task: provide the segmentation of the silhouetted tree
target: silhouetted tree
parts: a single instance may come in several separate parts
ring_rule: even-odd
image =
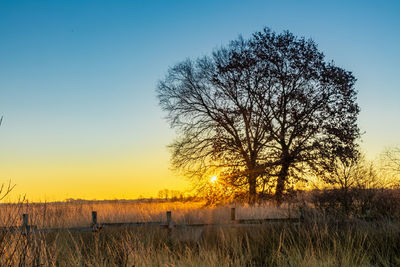
[[[354,86],[355,79],[351,73],[324,61],[324,57],[313,41],[299,38],[288,32],[276,34],[268,29],[253,34],[249,40],[239,38],[226,47],[216,50],[212,55],[194,60],[187,60],[171,67],[165,79],[158,84],[158,95],[161,107],[168,112],[167,117],[172,127],[177,129],[179,136],[171,145],[173,166],[191,177],[203,179],[205,175],[217,170],[223,174],[224,182],[237,187],[248,186],[249,202],[254,203],[258,187],[273,177],[276,181],[275,191],[277,202],[281,203],[285,187],[290,178],[298,178],[304,170],[321,171],[338,157],[346,158],[355,156],[357,149],[355,141],[360,135],[356,122],[359,108],[355,101],[356,93]]]
[[[383,153],[383,158],[385,162],[386,168],[387,169],[396,173],[400,173],[400,147],[392,147],[394,148],[386,149]]]
[[[323,175],[321,176],[323,180],[334,187],[334,189],[338,189],[340,193],[339,198],[344,214],[348,215],[350,211],[350,207],[352,203],[351,194],[351,190],[355,188],[366,189],[371,187],[372,183],[376,182],[374,170],[372,165],[368,166],[365,165],[365,161],[361,157],[348,159],[339,157],[329,164],[331,164],[330,168],[327,168]]]
[[[158,192],[158,198],[168,200],[170,195],[168,194],[170,194],[170,190],[166,189],[164,189],[159,191]]]

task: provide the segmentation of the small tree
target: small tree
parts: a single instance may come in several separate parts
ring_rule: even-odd
[[[163,199],[167,200],[169,199],[169,195],[170,191],[168,189],[165,189],[158,191],[158,197],[159,199]]]
[[[385,167],[389,170],[400,174],[400,147],[394,147],[390,149],[386,149],[383,154],[383,156],[385,163]]]
[[[321,176],[323,180],[327,183],[331,185],[340,192],[340,198],[339,198],[344,214],[348,215],[350,210],[351,203],[352,203],[350,191],[356,187],[364,187],[368,185],[367,181],[370,175],[367,174],[368,170],[359,158],[346,159],[340,158],[336,158],[331,164],[330,168],[326,168],[325,173]]]

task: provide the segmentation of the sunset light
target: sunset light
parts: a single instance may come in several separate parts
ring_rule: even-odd
[[[368,159],[375,159],[383,149],[398,143],[399,124],[394,123],[399,112],[397,82],[398,35],[393,35],[398,26],[398,5],[378,5],[382,10],[375,14],[376,7],[371,4],[350,4],[347,9],[332,3],[314,2],[309,6],[295,1],[290,4],[286,2],[229,5],[229,12],[219,13],[227,7],[224,2],[205,1],[189,3],[162,1],[156,4],[132,1],[116,4],[110,2],[81,4],[77,2],[61,1],[38,4],[27,1],[22,4],[7,0],[0,3],[1,58],[0,115],[3,119],[0,126],[1,160],[0,184],[9,181],[17,185],[10,196],[13,200],[25,195],[30,201],[62,201],[68,198],[101,199],[155,197],[160,190],[167,189],[185,191],[193,185],[170,167],[171,155],[166,148],[175,138],[174,130],[169,127],[168,122],[182,120],[164,120],[166,114],[158,103],[156,88],[159,81],[163,81],[169,67],[183,59],[211,55],[214,48],[228,44],[240,34],[246,39],[253,33],[267,27],[279,34],[287,29],[295,36],[315,39],[328,60],[334,59],[337,65],[355,74],[357,81],[354,89],[359,91],[358,104],[361,110],[358,121],[360,129],[365,132],[360,146]],[[313,18],[316,9],[325,16],[320,24],[303,18]],[[353,42],[334,43],[330,40],[344,40],[355,33]],[[379,27],[371,18],[385,13]],[[366,66],[365,53],[378,61]],[[215,173],[205,176],[207,183],[216,182]],[[203,22],[203,13],[197,10],[214,12]],[[174,99],[164,93],[163,104]],[[391,44],[387,49],[380,49],[381,44]],[[365,29],[374,29],[365,36],[362,34]],[[189,155],[198,155],[197,151],[187,151]],[[179,102],[170,103],[169,107],[176,107]],[[194,96],[188,93],[171,96]],[[195,122],[194,117],[188,116],[189,122]],[[357,24],[350,28],[355,19]],[[240,21],[231,18],[242,17]],[[194,123],[196,127],[203,125]]]
[[[400,48],[400,1],[159,1],[103,1],[0,0],[0,266],[188,266],[316,266],[400,266],[400,104],[399,75]]]

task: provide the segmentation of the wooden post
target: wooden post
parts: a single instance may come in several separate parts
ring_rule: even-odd
[[[96,211],[92,211],[92,225],[97,225],[97,212]]]
[[[173,226],[172,221],[172,213],[171,211],[167,211],[166,213],[167,225],[167,231],[166,242],[167,246],[171,246],[172,244],[172,230]]]
[[[304,219],[304,212],[302,207],[299,207],[299,221],[303,221]]]
[[[91,226],[95,232],[96,231],[98,230],[97,215],[97,211],[92,211],[92,221]]]
[[[235,208],[231,208],[231,222],[235,222],[236,221],[236,217]]]
[[[28,249],[30,245],[31,235],[30,237],[29,220],[29,215],[27,214],[22,214],[22,222],[21,231],[22,235],[24,235],[26,244],[21,248],[23,249],[22,254],[20,258],[20,266],[25,266],[26,264],[26,258],[28,254]]]
[[[171,211],[167,211],[166,213],[167,221],[167,227],[170,229],[172,229],[172,215]]]
[[[22,229],[23,233],[28,234],[29,232],[29,215],[27,214],[22,214]]]

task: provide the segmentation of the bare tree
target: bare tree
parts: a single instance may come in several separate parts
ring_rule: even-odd
[[[164,189],[159,191],[158,192],[158,198],[168,200],[170,196],[170,194],[169,196],[170,190],[166,189]]]
[[[385,167],[389,170],[398,173],[400,173],[400,147],[394,147],[390,149],[386,149],[383,153],[383,158],[385,162]]]
[[[347,215],[349,214],[350,208],[352,202],[351,197],[351,190],[355,188],[362,189],[369,189],[374,188],[377,184],[377,176],[372,164],[367,165],[364,158],[362,157],[347,159],[337,157],[334,162],[331,162],[331,167],[325,171],[323,175],[321,175],[322,180],[331,185],[341,193],[340,198],[340,202],[342,205],[344,213]]]
[[[195,60],[187,60],[172,67],[165,78],[158,84],[158,95],[161,107],[168,112],[167,117],[172,127],[177,129],[179,136],[171,145],[173,166],[191,177],[203,179],[205,175],[217,171],[221,173],[226,183],[238,187],[248,186],[249,198],[250,203],[254,203],[259,187],[272,177],[276,179],[276,200],[280,203],[289,178],[299,178],[301,173],[307,170],[320,171],[337,157],[354,157],[357,150],[356,139],[360,136],[356,121],[359,109],[355,102],[356,92],[353,87],[355,79],[351,73],[324,61],[324,57],[313,41],[295,37],[290,33],[275,34],[268,29],[255,33],[248,41],[241,38],[231,42],[229,46],[216,50],[212,55]]]
[[[4,183],[0,185],[0,201],[4,199],[14,188],[16,186],[15,184],[13,185],[12,186],[11,181],[9,181],[8,184],[5,185]],[[3,116],[1,116],[0,119],[0,127],[2,124],[3,120]]]

